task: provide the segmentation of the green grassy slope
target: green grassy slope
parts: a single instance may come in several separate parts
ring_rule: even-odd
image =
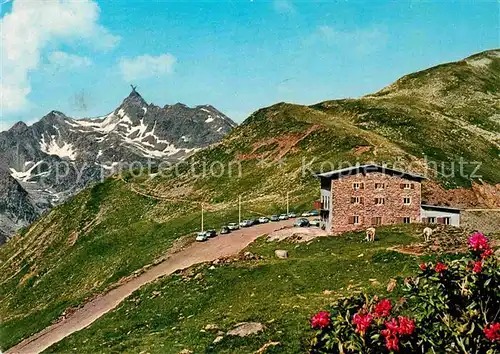
[[[0,326],[0,344],[2,348],[8,348],[24,337],[42,329],[53,321],[68,307],[77,306],[93,295],[101,292],[112,283],[163,256],[178,238],[199,229],[200,210],[190,205],[162,202],[133,193],[123,181],[111,179],[83,192],[70,202],[57,208],[31,228],[26,234],[10,242],[0,249],[0,315],[2,322]],[[228,209],[217,213],[206,213],[205,218],[207,227],[219,225],[234,217],[237,209]]]
[[[136,292],[121,305],[88,328],[69,337],[45,351],[52,353],[114,353],[118,352],[137,353],[144,351],[151,353],[177,353],[186,348],[196,353],[253,353],[269,341],[282,343],[279,347],[268,349],[267,353],[305,353],[311,331],[308,326],[308,319],[311,314],[330,304],[339,296],[363,289],[383,294],[390,277],[397,278],[399,282],[418,268],[417,257],[386,251],[387,247],[414,242],[420,233],[420,227],[402,227],[388,227],[380,230],[378,240],[373,244],[362,243],[363,233],[351,233],[340,237],[320,238],[308,243],[270,242],[260,239],[247,249],[255,255],[264,256],[264,260],[248,260],[219,265],[214,269],[209,269],[209,265],[195,267],[185,272],[166,277]],[[219,343],[213,344],[217,331],[202,331],[207,324],[216,324],[221,330],[226,332],[239,322],[260,322],[266,326],[264,332],[244,338],[227,336]],[[274,249],[287,249],[290,257],[284,261],[274,257]],[[196,280],[193,276],[202,273],[202,278]]]
[[[288,191],[293,209],[309,210],[313,200],[318,198],[318,182],[311,175],[311,171],[335,168],[342,162],[386,162],[399,161],[411,163],[415,172],[425,172],[424,153],[441,162],[457,161],[460,157],[483,162],[481,173],[485,182],[500,183],[500,162],[497,140],[500,111],[497,81],[500,68],[498,51],[479,54],[473,58],[487,64],[451,63],[408,76],[376,94],[355,100],[340,100],[321,103],[310,107],[282,103],[257,111],[218,144],[197,153],[177,168],[165,171],[151,179],[141,177],[113,178],[83,192],[67,203],[58,207],[0,249],[0,348],[6,348],[48,325],[60,315],[66,307],[80,304],[119,279],[162,257],[179,237],[193,232],[199,227],[200,211],[199,202],[204,201],[210,209],[206,216],[207,227],[217,227],[226,222],[236,220],[238,195],[242,195],[245,216],[283,212]],[[444,186],[469,185],[471,181],[461,178],[436,175],[436,179]],[[448,83],[450,72],[464,78],[455,87]],[[204,167],[209,170],[214,160],[219,163],[212,168],[217,176],[201,174]],[[137,193],[162,195],[162,200],[142,196]]]

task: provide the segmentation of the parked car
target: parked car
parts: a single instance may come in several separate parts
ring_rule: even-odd
[[[272,215],[270,219],[272,221],[279,221],[280,219],[279,220],[279,215],[275,215],[277,214],[273,215]]]
[[[310,213],[311,212],[304,212],[300,215],[303,217],[307,217],[311,216]]]
[[[318,216],[319,214],[318,210],[311,210],[309,213],[310,216]]]
[[[208,238],[208,236],[206,232],[198,232],[196,237],[196,241],[201,242],[206,241]]]
[[[235,230],[239,229],[239,225],[236,223],[230,223],[229,222],[228,227],[231,230]]]
[[[279,220],[288,220],[289,218],[290,217],[286,214],[282,214],[280,215],[279,216]]]
[[[219,233],[222,234],[229,234],[231,230],[230,229],[228,226],[222,226]]]
[[[253,225],[253,221],[251,220],[246,219],[241,222],[240,222],[239,226],[242,227],[249,227]]]
[[[310,224],[309,220],[305,218],[298,218],[295,223],[295,226],[300,227],[308,227]]]
[[[289,218],[296,218],[296,214],[293,212],[289,212],[291,213],[288,213]]]
[[[259,221],[259,223],[267,223],[269,222],[269,218],[268,218],[264,216],[263,216],[258,219]]]
[[[260,219],[255,219],[251,220],[252,224],[251,226],[260,224]]]
[[[311,226],[315,226],[319,227],[320,225],[320,219],[317,218],[312,220],[311,219],[310,224]]]
[[[210,229],[206,231],[207,236],[210,238],[217,236],[217,234],[215,230],[214,229]]]

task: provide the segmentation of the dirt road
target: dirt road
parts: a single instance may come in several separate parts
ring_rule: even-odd
[[[117,306],[126,298],[136,290],[162,276],[171,274],[178,270],[184,269],[196,264],[235,254],[239,252],[261,235],[269,233],[293,224],[293,220],[263,224],[238,230],[226,235],[221,235],[202,243],[194,243],[179,252],[174,254],[165,261],[151,268],[139,276],[94,299],[61,321],[50,326],[8,350],[5,354],[31,354],[40,352],[69,335],[86,327]]]

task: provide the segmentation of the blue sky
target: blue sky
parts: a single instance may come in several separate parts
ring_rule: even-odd
[[[458,60],[479,51],[500,47],[500,3],[496,1],[309,1],[278,0],[274,1],[245,0],[221,1],[76,1],[54,0],[37,2],[14,0],[3,5],[0,49],[2,56],[2,130],[19,120],[31,123],[54,109],[75,117],[89,117],[103,115],[113,110],[130,91],[129,84],[133,82],[146,100],[161,106],[181,102],[190,105],[211,104],[239,123],[256,109],[282,101],[310,104],[329,99],[358,96],[378,90],[405,74],[444,62]]]

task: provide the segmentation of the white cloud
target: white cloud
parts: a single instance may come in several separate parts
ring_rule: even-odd
[[[124,79],[129,82],[134,80],[138,80],[147,78],[164,76],[173,72],[173,67],[176,62],[176,58],[172,55],[168,53],[157,56],[144,55],[133,58],[121,58],[119,64]]]
[[[78,40],[99,49],[110,49],[119,43],[120,38],[111,34],[107,29],[98,24],[100,9],[95,0],[68,0],[32,1],[18,0],[13,2],[11,12],[4,15],[0,22],[2,30],[0,34],[0,53],[1,57],[0,72],[1,79],[0,88],[1,93],[0,102],[0,111],[5,112],[15,112],[24,109],[28,104],[27,97],[31,90],[29,74],[39,68],[42,51],[50,44],[72,43]]]
[[[92,60],[88,57],[84,57],[76,55],[70,54],[60,51],[56,51],[49,54],[48,59],[49,63],[53,66],[58,69],[73,69],[81,67],[87,67],[92,65]]]
[[[274,8],[277,12],[282,13],[295,13],[296,9],[292,2],[289,0],[274,0],[273,3]]]
[[[317,27],[319,38],[324,42],[342,47],[348,48],[358,54],[362,55],[372,53],[385,46],[387,41],[387,34],[384,29],[375,27],[367,29],[358,29],[351,31],[344,31],[338,30],[330,26],[325,25]]]

